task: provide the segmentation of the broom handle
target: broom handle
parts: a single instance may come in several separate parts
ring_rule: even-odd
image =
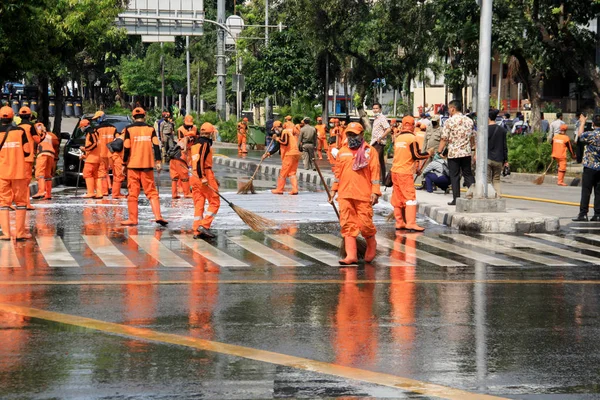
[[[221,198],[231,207],[233,206],[233,203],[228,200],[217,190],[211,186],[209,185],[207,185],[209,189],[210,188],[213,191]]]
[[[255,177],[257,173],[258,172],[261,165],[264,160],[264,158],[261,158],[261,159],[255,170],[255,171],[250,179],[252,181]],[[269,149],[267,148],[264,154],[267,154],[269,151]]]
[[[79,161],[79,165],[77,173],[78,173],[77,177],[76,186],[75,196],[79,195],[78,194],[78,188],[80,179],[82,160],[80,157]]]
[[[328,186],[325,181],[321,171],[320,168],[316,162],[317,161],[313,158],[312,163],[313,161],[313,164],[316,168],[319,175],[322,183],[329,198],[330,200],[331,198],[331,194]],[[336,207],[334,202],[332,200],[331,204],[335,212],[339,220],[340,216],[337,207]]]
[[[546,169],[544,173],[544,175],[546,175],[553,164],[554,162],[554,160],[552,160]]]

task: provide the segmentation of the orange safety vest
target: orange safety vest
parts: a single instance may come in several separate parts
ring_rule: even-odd
[[[84,128],[85,138],[85,147],[84,145],[85,152],[85,162],[93,164],[97,164],[100,163],[100,157],[101,151],[99,147],[98,138],[97,132],[90,127]]]
[[[40,141],[40,138],[34,126],[31,122],[24,122],[19,125],[20,129],[21,128],[26,132],[28,142],[31,143],[32,149],[33,151],[30,152],[25,161],[33,163],[35,158],[35,148]]]
[[[213,165],[213,155],[211,143],[210,139],[200,138],[198,143],[194,144],[191,149],[191,159],[193,175],[200,179],[206,176],[205,170],[212,169]],[[200,171],[197,170],[199,166]]]
[[[568,149],[572,155],[573,151],[570,139],[567,135],[561,133],[553,136],[552,141],[552,157],[559,159],[567,159],[567,151]]]
[[[124,161],[129,169],[153,169],[156,161],[161,160],[161,155],[159,143],[157,135],[153,127],[143,122],[135,122],[124,129]]]
[[[351,199],[361,201],[370,201],[371,194],[376,194],[381,197],[380,184],[380,169],[377,151],[371,146],[365,142],[364,144],[366,156],[369,158],[369,164],[365,167],[357,171],[353,170],[353,166],[358,149],[353,150],[346,146],[342,147],[337,156],[334,170],[335,174],[335,181],[332,189],[338,191],[338,197],[342,199]]]
[[[32,145],[25,130],[20,127],[13,127],[9,125],[0,126],[0,143],[4,142],[0,155],[0,179],[11,180],[27,179],[26,169],[25,165],[28,157],[32,151]]]
[[[38,156],[51,156],[55,159],[57,155],[58,139],[52,132],[42,132],[41,136],[41,140],[38,146],[37,152]]]
[[[390,172],[401,174],[415,174],[416,166],[415,160],[427,159],[430,155],[426,153],[421,153],[417,137],[413,134],[404,132],[397,136],[394,141],[394,153],[393,164]]]
[[[325,125],[321,123],[322,124],[316,124],[315,127],[316,131],[317,129],[317,134],[319,139],[325,139],[326,137],[326,127]]]
[[[289,129],[293,130],[294,126],[294,123],[290,121],[286,121],[283,125],[284,130],[285,129]]]
[[[282,159],[286,156],[290,155],[291,156],[295,156],[300,154],[298,146],[298,138],[293,134],[291,130],[287,129],[284,129],[280,141],[280,150]]]
[[[197,128],[194,124],[190,127],[186,127],[185,125],[182,125],[178,130],[178,138],[179,140],[185,137],[193,137],[197,136]]]
[[[239,124],[238,122],[237,128],[238,134],[243,135],[247,134],[247,132],[248,128],[246,124],[242,122],[240,122]]]
[[[102,123],[96,127],[96,131],[98,136],[100,150],[102,158],[108,158],[110,155],[107,145],[113,141],[115,133],[117,132],[116,128],[112,125],[108,123]]]

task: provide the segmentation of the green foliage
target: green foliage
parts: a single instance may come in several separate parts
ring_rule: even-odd
[[[562,112],[561,108],[557,107],[554,103],[550,102],[546,102],[542,108],[542,112],[547,113],[557,113]]]
[[[237,142],[237,122],[236,118],[232,116],[229,120],[225,121],[221,121],[216,125],[222,142],[231,142],[229,143]]]
[[[515,172],[536,173],[543,172],[551,160],[552,147],[550,143],[542,142],[543,133],[535,133],[530,135],[509,135],[508,140],[508,158],[511,166],[511,170]]]
[[[114,104],[114,105],[103,111],[107,114],[114,115],[130,115],[132,111],[128,109],[120,106],[119,104]]]

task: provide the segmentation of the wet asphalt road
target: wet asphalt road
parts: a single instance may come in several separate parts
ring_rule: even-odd
[[[168,174],[161,175],[163,213],[171,223],[167,229],[156,228],[147,202],[142,202],[139,227],[124,229],[117,223],[126,217],[125,201],[72,199],[73,188],[58,188],[53,203],[40,203],[29,219],[38,240],[16,244],[0,244],[0,399],[99,399],[394,398],[480,398],[479,394],[518,399],[583,399],[599,397],[598,311],[600,250],[596,250],[594,233],[581,238],[569,231],[550,236],[522,237],[491,235],[461,236],[430,221],[420,221],[428,228],[425,234],[395,235],[392,224],[384,222],[390,205],[376,206],[376,220],[380,232],[378,260],[372,265],[341,269],[335,266],[339,231],[334,215],[321,188],[302,186],[300,196],[273,196],[266,192],[276,182],[270,177],[259,177],[254,183],[260,193],[248,197],[234,194],[245,181],[244,174],[234,170],[216,169],[227,199],[278,222],[278,228],[266,234],[250,232],[224,203],[213,226],[218,238],[209,242],[191,240],[192,200],[171,200]],[[240,346],[220,348],[214,342]],[[419,381],[440,385],[419,387]],[[286,360],[283,355],[303,358]]]

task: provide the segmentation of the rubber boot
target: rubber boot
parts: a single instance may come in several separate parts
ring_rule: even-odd
[[[108,191],[109,185],[109,179],[110,179],[107,174],[107,177],[102,179],[101,185],[102,191],[102,195],[104,196],[108,196],[109,194],[109,189]]]
[[[52,198],[52,180],[44,181],[46,189],[45,192],[44,200],[51,200]]]
[[[402,230],[406,229],[405,211],[405,207],[394,207],[395,222],[395,229],[398,230]]]
[[[376,255],[376,251],[377,243],[375,237],[376,236],[365,237],[367,244],[367,248],[365,253],[364,260],[367,264],[371,262],[375,259]]]
[[[569,185],[565,184],[564,179],[566,172],[567,171],[558,171],[558,180],[557,184],[560,186],[567,186]]]
[[[159,198],[155,198],[151,200],[150,201],[150,202],[153,214],[154,214],[156,223],[157,223],[162,226],[165,226],[169,223],[165,220],[164,220],[161,214]]]
[[[122,221],[120,225],[129,226],[134,226],[138,225],[138,206],[137,202],[128,201],[127,206],[128,204],[128,211],[129,217],[126,221]]]
[[[0,240],[8,241],[11,240],[10,223],[10,217],[9,210],[7,209],[3,209],[1,210],[0,211],[0,227],[2,231],[2,236],[0,236]]]
[[[87,191],[86,195],[83,196],[83,198],[93,198],[96,196],[95,193],[95,182],[94,178],[86,178],[85,180]]]
[[[291,191],[288,193],[291,195],[297,195],[298,193],[298,180],[296,176],[291,176],[290,179],[292,187]]]
[[[112,191],[112,198],[115,199],[121,199],[126,197],[121,193],[121,186],[122,182],[115,180],[113,180]]]
[[[101,199],[103,198],[103,194],[102,181],[106,181],[102,178],[98,178],[95,182],[96,187],[95,185],[96,192],[95,199]]]
[[[190,183],[191,182],[182,180],[181,182],[184,192],[184,198],[191,198],[193,197],[190,190]]]
[[[38,184],[38,193],[37,193],[31,197],[34,199],[40,199],[44,197],[45,193],[46,186],[45,185],[45,179],[43,178],[37,180]]]
[[[178,181],[172,181],[172,199],[179,199],[180,197],[178,194]]]
[[[26,210],[33,211],[37,210],[36,209],[31,203],[31,199],[28,194],[26,200]],[[29,190],[29,187],[27,187],[27,190]]]
[[[279,177],[278,180],[277,188],[271,191],[272,194],[279,194],[279,195],[283,194],[283,191],[285,187],[286,180],[283,178]]]
[[[416,221],[417,209],[417,205],[407,205],[405,209],[406,221],[406,229],[414,231],[421,232],[425,229],[417,225]]]
[[[358,263],[357,252],[357,241],[356,237],[346,236],[344,239],[344,244],[346,252],[346,258],[338,261],[340,265],[349,265]]]
[[[16,240],[19,241],[27,240],[33,238],[29,231],[26,227],[26,215],[27,211],[23,209],[17,209],[16,214]]]

